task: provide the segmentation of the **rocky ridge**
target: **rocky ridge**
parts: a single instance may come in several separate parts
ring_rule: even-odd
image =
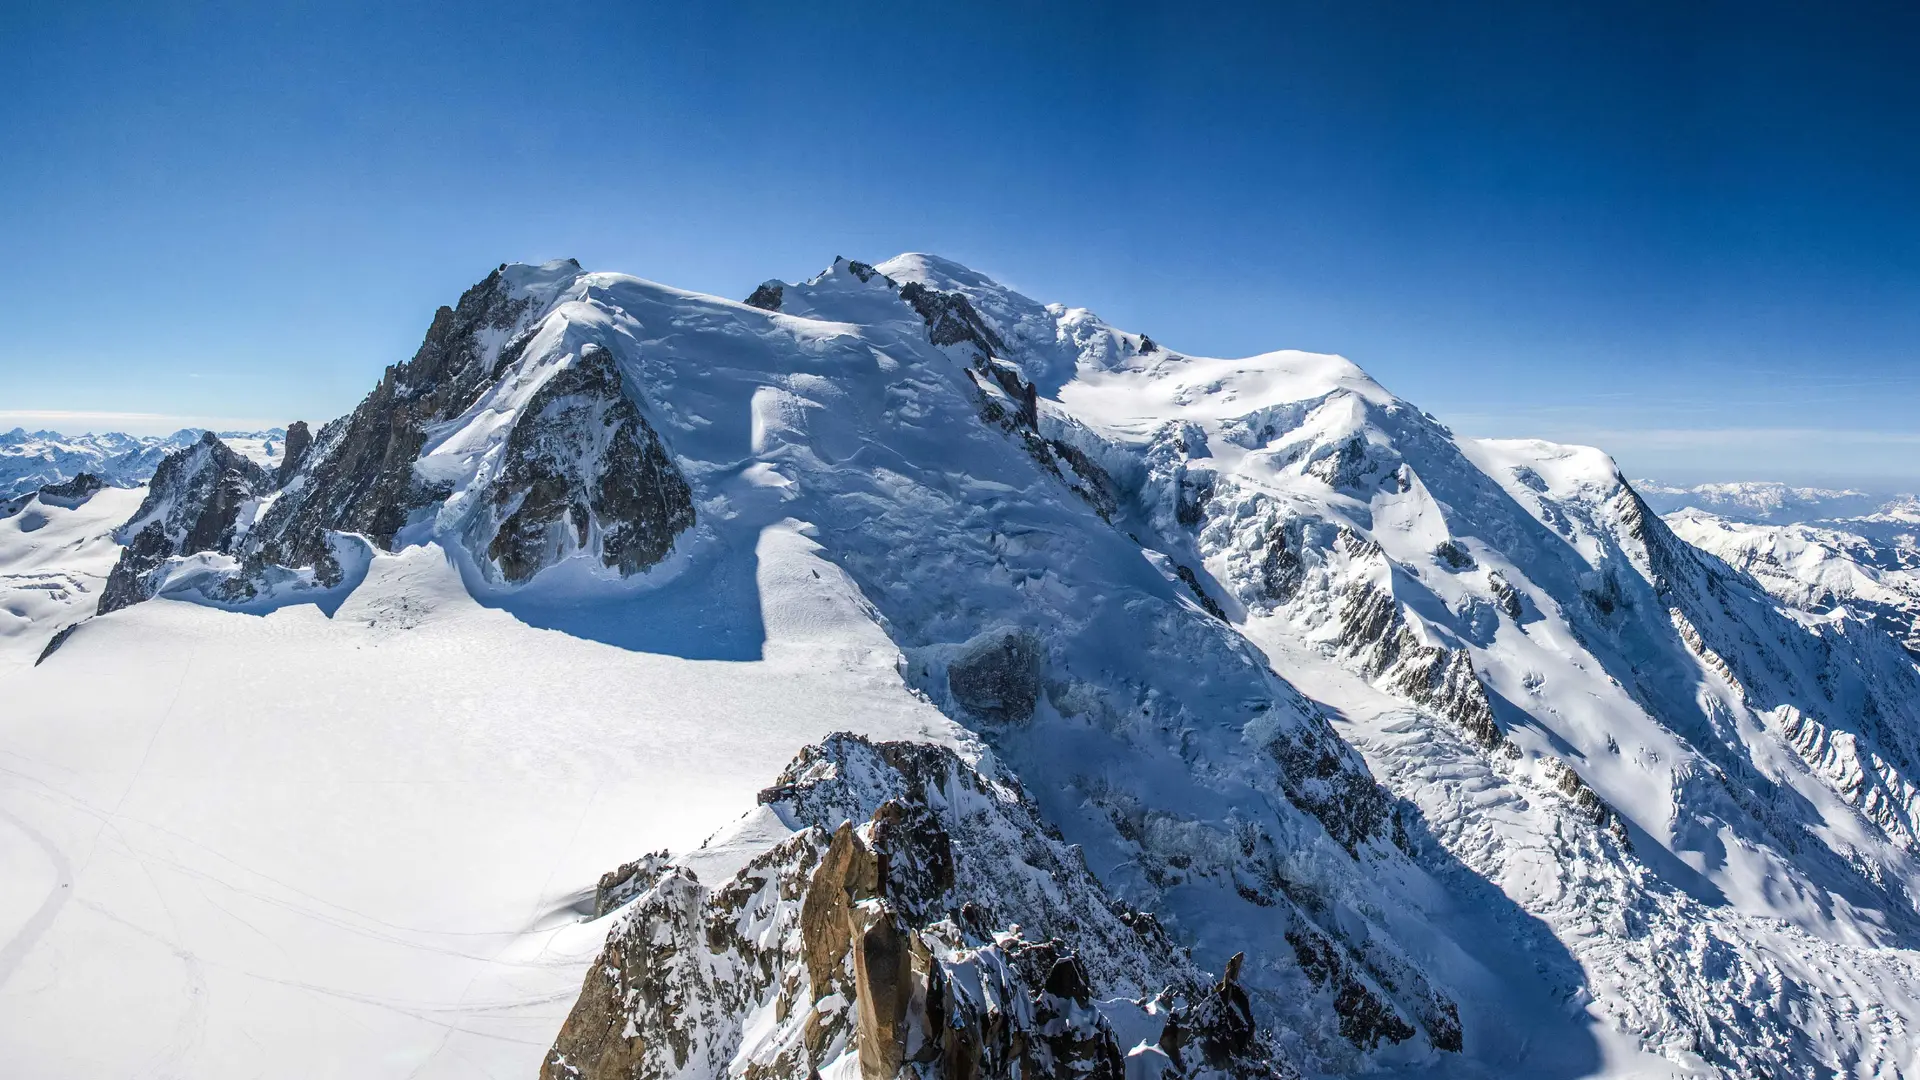
[[[689,489],[660,439],[628,394],[606,349],[591,342],[572,347],[540,335],[544,320],[580,268],[570,261],[537,268],[499,268],[436,316],[414,358],[390,368],[354,412],[311,434],[304,421],[288,426],[279,465],[270,473],[235,455],[211,435],[163,462],[142,520],[160,513],[217,527],[128,531],[129,548],[100,610],[106,612],[146,598],[175,578],[213,602],[247,604],[282,591],[331,590],[343,581],[341,536],[356,536],[380,550],[393,550],[410,524],[427,535],[457,534],[483,577],[513,586],[581,551],[620,576],[641,573],[662,561],[695,517]],[[232,475],[219,483],[200,481],[205,459]],[[195,559],[194,573],[177,573],[181,559]]]
[[[1149,916],[1112,899],[1012,782],[989,778],[944,747],[836,736],[803,752],[760,802],[793,832],[722,881],[704,884],[689,867],[659,860],[629,867],[622,886],[632,893],[541,1071],[543,1080],[742,1076],[801,1080],[816,1075],[956,1077],[1276,1077],[1297,1075],[1275,1058],[1238,983],[1239,957],[1210,984]]]

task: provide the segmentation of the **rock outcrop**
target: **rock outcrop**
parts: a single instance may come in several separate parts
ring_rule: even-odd
[[[795,831],[725,881],[704,885],[684,866],[646,864],[637,877],[649,883],[623,910],[542,1070],[542,1080],[752,1077],[806,1079],[836,1067],[866,1079],[1050,1077],[1120,1080],[1137,1072],[1168,1077],[1282,1077],[1295,1075],[1256,1027],[1234,957],[1219,980],[1206,979],[1150,918],[1112,900],[1012,782],[990,778],[944,747],[837,735],[803,752],[761,800]]]
[[[1016,628],[986,632],[965,643],[949,664],[946,683],[953,698],[962,708],[981,718],[1001,722],[1019,722],[1030,718],[1039,698],[1041,669],[1044,658],[1041,643],[1032,632]]]
[[[518,337],[501,346],[500,338],[521,332],[533,306],[530,297],[515,295],[502,266],[463,294],[456,306],[439,308],[418,351],[410,361],[389,367],[374,389],[350,415],[327,424],[304,456],[308,461],[286,479],[290,489],[267,511],[249,539],[245,556],[250,566],[313,567],[323,583],[337,582],[340,571],[325,539],[329,531],[354,532],[388,548],[410,515],[445,495],[415,475],[414,465],[426,443],[428,426],[459,416],[497,376],[527,339]]]
[[[88,472],[82,472],[65,481],[43,485],[38,491],[41,502],[68,508],[76,508],[89,500],[92,496],[105,488],[106,484],[100,477]]]
[[[144,584],[166,560],[203,552],[232,557],[229,565],[208,569],[198,578],[201,591],[222,602],[244,602],[291,581],[301,588],[332,588],[344,579],[339,537],[350,533],[391,551],[408,525],[459,536],[487,576],[512,586],[567,558],[584,553],[624,577],[661,563],[694,520],[693,493],[668,449],[629,393],[614,354],[596,341],[561,349],[548,339],[533,347],[546,318],[583,276],[572,261],[537,267],[500,267],[464,294],[456,306],[440,308],[413,359],[393,366],[354,411],[312,434],[304,421],[288,426],[281,463],[270,473],[221,448],[234,480],[193,493],[186,501],[207,511],[189,525],[147,533],[149,507],[126,530],[129,548],[101,605],[104,612],[147,598],[153,590]],[[491,435],[494,416],[506,416],[497,450],[469,455],[481,471],[452,478],[426,461],[432,440],[471,420]],[[258,518],[236,512],[248,499],[257,500]],[[157,473],[155,490],[172,481]]]
[[[300,469],[312,444],[312,437],[308,424],[304,421],[294,421],[288,425],[282,446],[281,460],[275,471],[276,487],[284,487]]]
[[[665,557],[677,536],[694,523],[692,493],[657,435],[623,390],[612,355],[600,345],[586,344],[574,364],[549,377],[524,408],[507,441],[503,467],[481,496],[482,507],[469,529],[476,552],[483,552],[505,581],[519,583],[571,553],[597,546],[601,563],[628,576],[655,565]]]
[[[147,495],[136,514],[117,534],[125,547],[105,586],[96,612],[103,614],[149,598],[157,584],[153,573],[174,557],[203,551],[230,552],[254,504],[273,489],[270,475],[260,466],[226,446],[216,435],[207,431],[199,442],[166,458],[156,470]]]

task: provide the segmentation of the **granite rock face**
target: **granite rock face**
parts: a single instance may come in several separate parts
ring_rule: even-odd
[[[550,377],[528,403],[507,441],[504,466],[481,498],[486,511],[475,516],[470,531],[476,551],[483,551],[504,581],[520,583],[574,551],[597,545],[602,563],[628,576],[661,562],[680,533],[693,524],[692,493],[655,432],[622,389],[613,357],[600,345],[583,345],[577,362]]]
[[[1150,918],[1111,899],[1012,782],[990,778],[944,747],[837,735],[805,750],[761,800],[796,832],[755,858],[726,882],[701,883],[684,867],[651,868],[651,884],[626,905],[542,1069],[543,1080],[742,1076],[804,1080],[840,1063],[866,1080],[1046,1077],[1120,1080],[1137,1072],[1170,1077],[1286,1077],[1298,1075],[1275,1055],[1238,984],[1239,956],[1216,981],[1203,976]],[[1139,1037],[1122,1044],[1119,1026]]]
[[[463,294],[456,306],[439,308],[418,351],[410,361],[389,367],[374,389],[350,415],[327,424],[304,455],[305,462],[287,478],[288,491],[269,509],[247,541],[245,557],[249,566],[313,567],[324,584],[338,581],[340,570],[325,539],[329,531],[355,532],[386,548],[411,515],[437,500],[435,490],[415,476],[414,465],[427,441],[427,428],[462,414],[498,374],[499,337],[520,331],[532,305],[528,298],[514,296],[502,267]],[[291,432],[287,458],[293,459]]]
[[[125,546],[101,596],[97,611],[101,615],[149,598],[155,587],[154,573],[173,557],[201,552],[229,552],[257,501],[272,491],[271,477],[262,467],[226,446],[217,436],[208,431],[197,444],[168,456],[156,471],[142,506],[117,535]]]
[[[130,544],[100,609],[105,612],[148,597],[147,582],[166,561],[205,552],[230,557],[230,565],[201,574],[200,590],[221,602],[243,602],[290,581],[298,588],[331,588],[343,580],[339,537],[351,533],[390,551],[408,526],[461,536],[485,574],[508,585],[520,584],[563,559],[585,553],[621,576],[640,573],[658,564],[695,519],[692,492],[666,446],[628,392],[615,357],[601,344],[585,341],[572,348],[531,350],[553,307],[564,303],[583,276],[576,262],[499,268],[436,315],[413,359],[391,367],[353,413],[326,424],[316,436],[303,421],[287,427],[281,464],[270,474],[221,446],[218,467],[234,477],[216,484],[199,464],[169,465],[155,476],[155,506],[181,504],[167,513],[199,515],[148,533],[156,512],[146,507],[125,533]],[[435,438],[457,437],[460,425],[509,416],[498,451],[485,455],[481,474],[452,479],[425,466]]]
[[[1008,629],[985,633],[965,643],[948,667],[947,683],[954,700],[969,712],[986,719],[1002,722],[1021,722],[1031,716],[1039,697],[1041,669],[1044,660],[1042,644],[1034,634],[1026,630]]]
[[[306,421],[293,421],[287,428],[283,443],[282,457],[275,474],[276,487],[284,487],[300,469],[312,444],[312,434]]]

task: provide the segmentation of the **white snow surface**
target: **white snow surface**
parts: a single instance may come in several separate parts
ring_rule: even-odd
[[[534,300],[534,341],[482,402],[431,436],[417,471],[454,492],[329,606],[273,601],[240,612],[170,595],[84,623],[46,663],[0,666],[0,1050],[21,1076],[533,1076],[606,930],[579,914],[601,872],[663,846],[718,874],[779,833],[752,818],[699,853],[697,841],[736,820],[799,747],[836,729],[992,748],[1113,891],[1152,911],[1211,969],[1242,949],[1259,1009],[1310,1073],[1466,1077],[1913,1075],[1920,1067],[1920,917],[1913,909],[1920,670],[1891,640],[1849,621],[1782,612],[1750,578],[1673,542],[1600,451],[1535,442],[1461,440],[1339,357],[1283,351],[1239,360],[1190,357],[931,256],[903,255],[864,275],[845,262],[785,290],[780,313],[561,263],[510,268],[516,294]],[[515,590],[492,584],[460,541],[467,499],[498,467],[513,412],[589,343],[604,347],[694,488],[699,522],[652,573],[620,581],[584,553]],[[1345,1043],[1282,938],[1282,910],[1244,899],[1252,868],[1266,873],[1412,992],[1427,985],[1459,1002],[1465,1050]],[[1119,501],[1109,523],[981,412],[965,346],[935,347],[897,287],[909,281],[966,295],[1038,396],[1039,432],[1105,468]],[[1347,851],[1282,792],[1270,753],[1325,717],[1404,807],[1411,838]],[[1341,612],[1365,588],[1384,593],[1416,642],[1461,652],[1487,690],[1504,749],[1488,750],[1372,666]],[[945,668],[964,642],[1011,625],[1044,642],[1046,689],[1031,721],[1008,726],[970,718],[947,691]],[[72,555],[0,520],[0,575],[101,575],[110,564],[111,502],[57,526]],[[1268,587],[1276,534],[1304,559],[1295,585]],[[35,608],[13,652],[35,655],[60,613]],[[1617,814],[1631,851],[1575,799],[1582,783]],[[1180,568],[1226,618],[1208,615]]]
[[[0,672],[32,664],[54,632],[91,612],[120,550],[111,534],[137,511],[144,495],[144,488],[105,488],[77,506],[42,499],[37,493],[23,499],[13,513],[0,517]],[[0,503],[1,514],[13,503]]]

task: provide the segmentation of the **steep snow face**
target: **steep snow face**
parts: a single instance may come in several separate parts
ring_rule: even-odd
[[[19,429],[0,434],[0,502],[28,493],[43,485],[70,480],[84,472],[97,476],[111,486],[124,487],[144,483],[168,454],[190,446],[202,437],[202,429],[185,429],[163,437],[135,436],[115,432],[77,435]],[[285,433],[281,428],[250,432],[219,432],[220,437],[235,449],[264,465],[276,464]]]
[[[1871,1062],[1869,1070],[1914,1067],[1908,1042],[1916,1004],[1904,991],[1885,1001],[1876,986],[1902,984],[1914,969],[1914,757],[1918,683],[1912,660],[1858,623],[1808,623],[1780,611],[1751,579],[1679,542],[1599,452],[1540,443],[1462,441],[1337,358],[1282,354],[1242,361],[1193,358],[1155,348],[1114,363],[1080,359],[1052,399],[1036,402],[1041,428],[1077,442],[1120,486],[1116,524],[1182,567],[1195,596],[1263,648],[1276,667],[1347,721],[1341,728],[1397,793],[1415,803],[1438,846],[1548,924],[1586,970],[1577,997],[1680,1067],[1789,1073]],[[879,270],[959,286],[1022,372],[1060,372],[1063,341],[1140,341],[1012,296],[921,259]],[[1875,1023],[1855,1022],[1858,996],[1874,999]],[[1684,940],[1694,959],[1674,965],[1673,945]],[[1051,337],[1037,323],[1042,310],[1057,317]]]

